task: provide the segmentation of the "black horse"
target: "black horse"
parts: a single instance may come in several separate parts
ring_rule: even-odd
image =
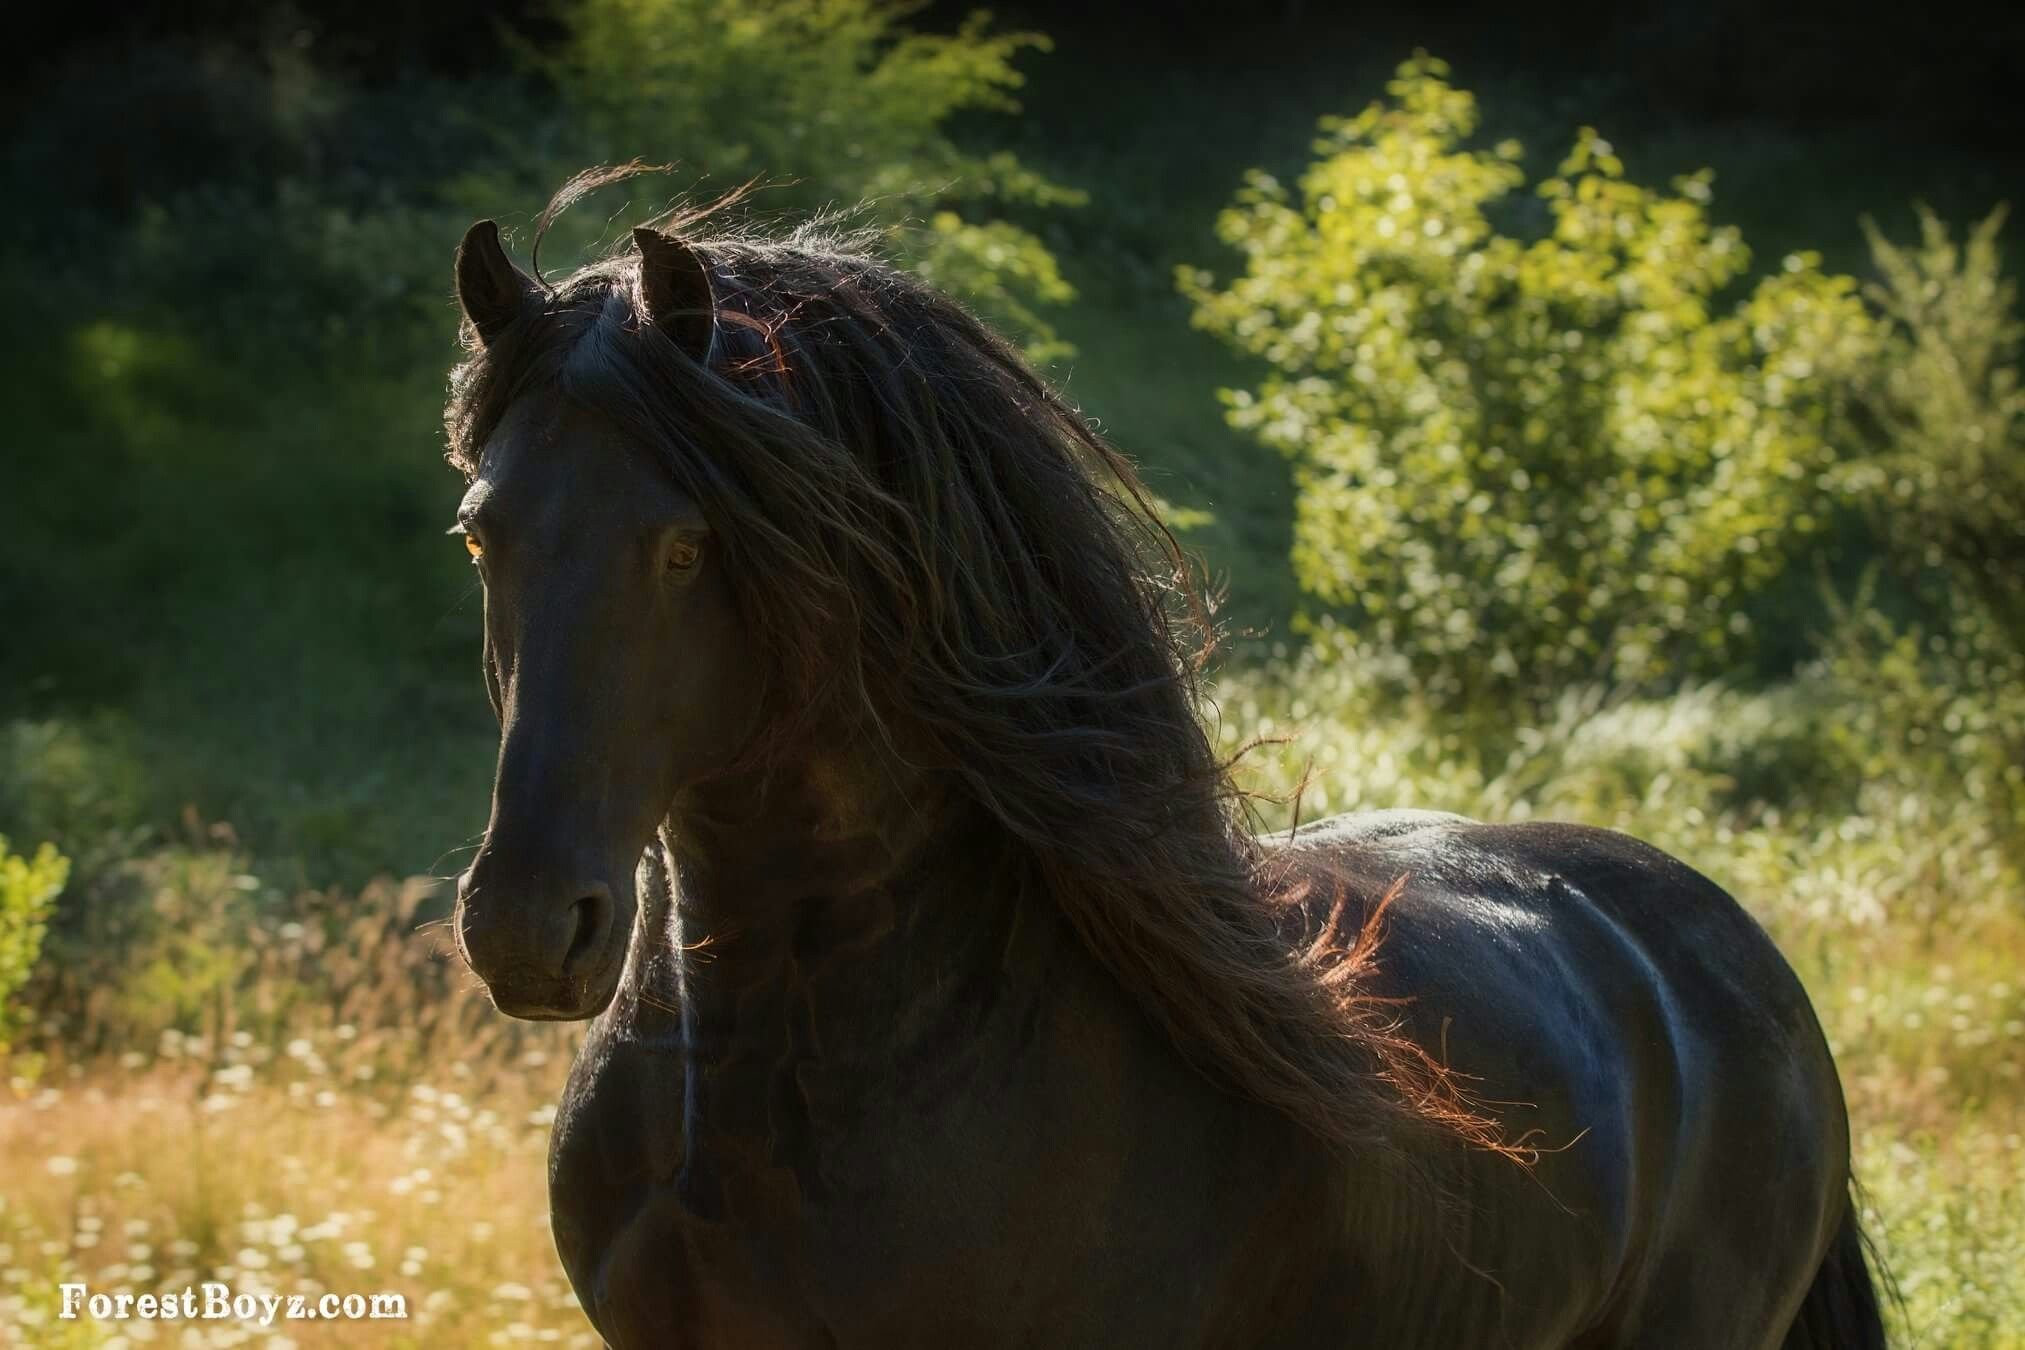
[[[636,247],[549,287],[513,266],[489,221],[467,234],[456,264],[469,348],[447,410],[452,460],[471,480],[457,517],[485,581],[485,679],[503,728],[491,818],[459,900],[459,942],[501,1010],[524,1018],[594,1018],[555,1124],[549,1177],[558,1250],[592,1323],[618,1347],[1693,1347],[1881,1347],[1884,1339],[1850,1196],[1846,1110],[1828,1050],[1799,983],[1756,923],[1712,882],[1645,844],[1599,829],[1384,812],[1257,838],[1195,712],[1200,626],[1182,566],[1124,462],[1003,343],[950,300],[821,236],[702,238],[703,215],[636,232]]]

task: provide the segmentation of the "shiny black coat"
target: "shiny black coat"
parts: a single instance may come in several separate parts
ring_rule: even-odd
[[[1536,1131],[1537,1166],[1435,1140],[1401,1156],[1346,1157],[1199,1073],[1102,972],[989,828],[953,827],[903,876],[859,889],[833,857],[768,853],[702,873],[657,850],[642,884],[642,918],[618,998],[591,1028],[555,1126],[550,1182],[557,1244],[587,1313],[615,1347],[1309,1347],[1440,1348],[1882,1346],[1848,1200],[1848,1131],[1836,1071],[1801,986],[1759,926],[1715,884],[1657,850],[1612,832],[1553,824],[1494,826],[1431,813],[1394,812],[1324,821],[1280,842],[1299,863],[1371,902],[1404,875],[1380,951],[1377,992],[1400,997],[1407,1029],[1465,1074],[1513,1132]]]

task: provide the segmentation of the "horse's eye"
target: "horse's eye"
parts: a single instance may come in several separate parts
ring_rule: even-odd
[[[676,539],[671,545],[668,556],[669,571],[682,572],[693,568],[700,559],[702,545],[697,541],[687,537]]]
[[[467,533],[463,537],[465,546],[470,556],[474,561],[483,557],[484,550],[483,546],[475,535]]]

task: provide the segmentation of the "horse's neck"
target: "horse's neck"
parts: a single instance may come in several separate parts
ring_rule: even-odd
[[[676,903],[672,857],[666,837],[656,837],[637,868],[635,882],[638,907],[621,983],[612,1005],[600,1019],[602,1024],[624,1031],[628,1038],[668,1053],[680,1053],[683,1035],[683,954],[686,947]]]
[[[755,1144],[779,1126],[782,1082],[817,1104],[851,1112],[879,1093],[963,1090],[949,1072],[995,1041],[989,1026],[1021,1018],[1041,996],[1046,967],[1040,957],[1063,924],[1035,892],[1019,849],[976,805],[910,785],[907,794],[845,781],[828,772],[773,782],[717,819],[674,819],[641,872],[639,926],[614,1016],[634,1039],[679,1055],[692,1084],[690,1126],[723,1140],[750,1136]]]

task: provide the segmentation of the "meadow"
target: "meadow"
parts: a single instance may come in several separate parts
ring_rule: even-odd
[[[1851,1109],[1868,1226],[1891,1281],[1895,1345],[1990,1350],[2025,1347],[2025,694],[2002,584],[1986,598],[1943,551],[1946,504],[2025,477],[2013,296],[2000,290],[1921,329],[1981,341],[1984,403],[1900,416],[1896,459],[1822,432],[1824,521],[1749,597],[1753,642],[1635,678],[1558,673],[1523,688],[1453,695],[1415,673],[1450,667],[1347,641],[1360,616],[1320,600],[1301,546],[1314,462],[1260,443],[1217,392],[1268,388],[1272,363],[1218,341],[1175,269],[1243,266],[1216,220],[1255,166],[1292,183],[1315,156],[1315,119],[1376,100],[1412,43],[1389,31],[1306,55],[1137,64],[1100,42],[933,48],[880,83],[857,78],[896,38],[839,25],[804,50],[659,110],[597,99],[593,74],[639,46],[591,20],[529,68],[364,84],[272,51],[255,62],[149,53],[118,87],[195,87],[229,113],[191,115],[181,155],[266,165],[263,181],[175,164],[129,208],[40,208],[0,253],[19,319],[4,361],[17,490],[0,500],[0,855],[51,842],[69,864],[63,884],[1,886],[41,948],[18,993],[6,987],[9,905],[0,903],[0,1063],[0,1329],[32,1346],[596,1344],[553,1257],[543,1156],[574,1033],[505,1022],[446,948],[447,884],[483,822],[493,734],[477,673],[477,602],[461,550],[442,537],[457,483],[440,462],[442,373],[454,354],[448,249],[474,214],[525,223],[563,167],[660,149],[647,134],[804,175],[763,201],[785,214],[872,193],[900,252],[1019,334],[1144,472],[1222,593],[1229,643],[1204,706],[1255,792],[1260,828],[1366,807],[1427,806],[1496,819],[1565,818],[1628,830],[1680,855],[1740,897],[1799,969],[1836,1051]],[[1604,126],[1635,183],[1715,168],[1711,221],[1748,239],[1754,262],[1710,313],[1804,248],[1832,275],[1881,276],[1860,219],[1900,242],[1917,239],[1916,199],[1962,227],[1995,208],[2018,165],[2002,154],[1890,128],[1667,120],[1613,81],[1566,82],[1498,62],[1491,42],[1455,76],[1477,92],[1487,140],[1517,137],[1537,179],[1585,123]],[[401,1291],[406,1322],[98,1325],[56,1318],[59,1284],[169,1289],[211,1278],[251,1292]],[[92,128],[59,106],[15,147],[7,172],[82,203],[99,185],[55,167],[49,147]],[[852,118],[809,168],[795,138],[741,140],[755,103],[792,84],[806,104],[761,110],[818,127],[826,98]],[[1992,457],[1952,478],[1903,458],[1971,423]],[[595,246],[641,201],[588,206],[554,256]],[[586,14],[708,24],[707,0],[583,10]],[[1986,270],[2017,275],[2017,231],[1996,237]]]
[[[214,989],[191,1034],[167,1024],[148,1037],[109,1005],[15,1069],[0,1136],[8,1184],[0,1220],[0,1309],[31,1345],[143,1343],[300,1345],[593,1344],[555,1260],[546,1225],[544,1143],[574,1038],[568,1030],[506,1026],[444,952],[438,930],[411,931],[431,902],[431,883],[377,884],[358,894],[262,894],[245,858],[211,840],[129,864],[151,901],[197,933],[256,934],[257,966]],[[1999,1349],[2020,1345],[2025,1318],[2025,934],[2014,867],[1988,821],[1923,782],[1880,780],[1777,806],[1738,788],[1765,773],[1767,756],[1809,760],[1825,747],[1793,741],[1793,723],[1852,711],[1830,672],[1804,687],[1749,694],[1710,686],[1604,708],[1575,695],[1510,758],[1487,764],[1422,711],[1372,707],[1352,670],[1289,653],[1217,686],[1224,737],[1292,735],[1252,756],[1258,790],[1299,795],[1299,815],[1411,804],[1507,819],[1556,816],[1625,828],[1689,858],[1745,900],[1801,972],[1836,1051],[1851,1108],[1868,1225],[1895,1285],[1898,1344]],[[178,1288],[199,1279],[225,1279],[244,1292],[401,1291],[413,1316],[405,1323],[218,1325],[192,1341],[182,1329],[128,1323],[123,1342],[53,1319],[58,1284]],[[320,941],[309,928],[336,903],[353,916]],[[1286,825],[1297,807],[1261,801],[1262,825]],[[342,999],[289,998],[290,990],[329,984]],[[266,918],[241,920],[251,894]]]

